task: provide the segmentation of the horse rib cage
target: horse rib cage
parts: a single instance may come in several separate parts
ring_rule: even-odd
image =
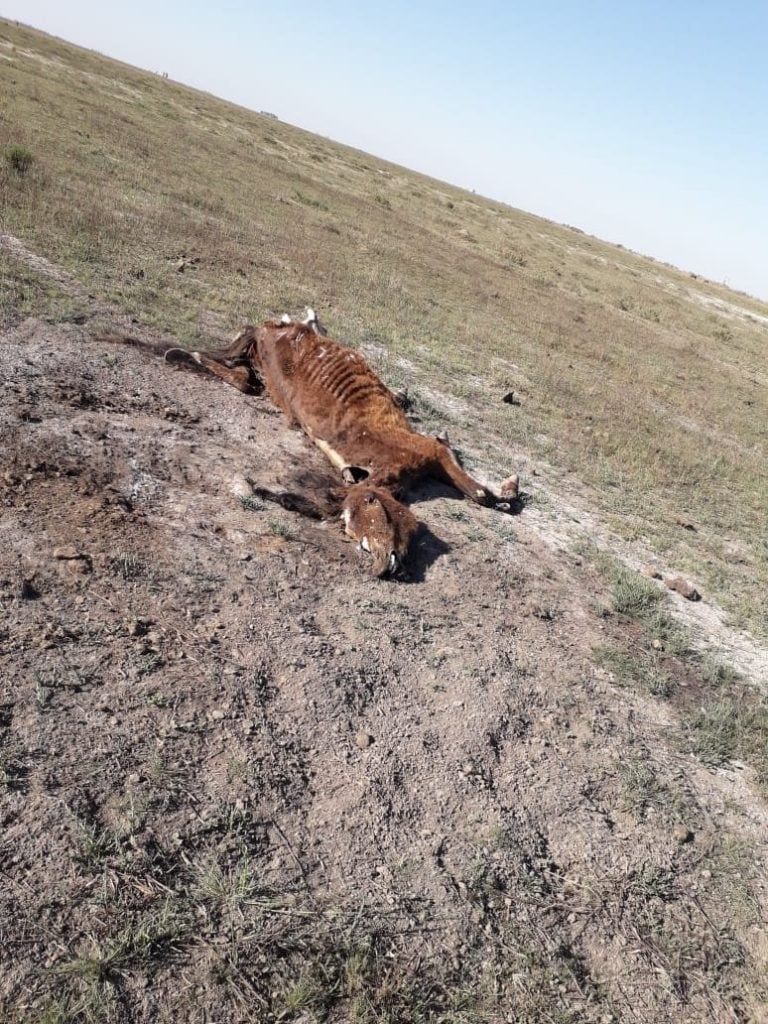
[[[335,400],[345,405],[363,403],[368,396],[383,393],[383,387],[370,372],[355,356],[350,359],[350,353],[323,346],[309,353],[303,360],[299,370],[308,383],[324,390]]]

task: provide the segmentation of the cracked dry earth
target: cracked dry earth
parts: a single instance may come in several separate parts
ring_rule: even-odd
[[[586,563],[542,539],[524,520],[469,507],[441,488],[419,492],[415,510],[423,523],[412,582],[377,582],[335,524],[316,524],[232,493],[240,477],[271,487],[303,465],[323,469],[321,457],[264,402],[126,349],[93,342],[83,329],[28,320],[0,337],[3,397],[0,413],[0,645],[3,683],[0,704],[0,1006],[9,1020],[230,1021],[251,1020],[764,1021],[759,975],[765,956],[766,813],[746,773],[708,771],[675,744],[678,724],[670,707],[618,688],[591,662],[594,645],[621,639],[625,626],[595,613],[606,586]]]

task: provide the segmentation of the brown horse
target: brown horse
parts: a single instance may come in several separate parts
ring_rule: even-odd
[[[163,350],[168,362],[193,362],[245,393],[260,393],[264,388],[291,425],[301,428],[340,473],[344,488],[337,490],[335,507],[340,510],[345,532],[373,556],[373,573],[380,577],[391,573],[403,564],[418,524],[410,509],[399,500],[410,484],[425,477],[448,483],[471,501],[508,512],[517,497],[517,477],[510,477],[499,496],[466,474],[445,440],[421,435],[413,429],[397,401],[359,353],[328,338],[311,309],[303,322],[285,318],[242,329],[228,348],[190,353],[180,349]],[[320,505],[297,495],[283,495],[278,498],[287,507],[317,515]],[[327,510],[334,502],[325,500],[321,505]]]

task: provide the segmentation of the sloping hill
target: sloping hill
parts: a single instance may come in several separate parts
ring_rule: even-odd
[[[749,1021],[765,1020],[766,746],[764,607],[755,597],[765,579],[765,307],[749,298],[14,25],[0,22],[1,143],[33,155],[26,171],[9,157],[0,172],[2,329],[0,643],[4,684],[0,710],[0,1006],[8,1020]],[[92,338],[102,328],[206,344],[270,313],[295,312],[313,302],[336,335],[361,347],[390,384],[409,388],[422,429],[446,425],[472,468],[493,480],[521,467],[529,505],[516,520],[466,506],[444,490],[416,494],[424,524],[411,583],[377,583],[332,525],[319,526],[247,498],[244,477],[267,485],[320,458],[264,402]],[[635,570],[652,556],[662,569],[692,575],[706,599],[689,605]]]

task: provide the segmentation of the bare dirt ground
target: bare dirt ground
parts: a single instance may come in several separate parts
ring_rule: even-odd
[[[334,524],[317,525],[232,493],[243,476],[270,487],[299,465],[323,468],[319,457],[268,405],[123,348],[93,342],[84,327],[27,320],[2,335],[0,613],[2,660],[0,834],[0,1006],[10,1020],[231,1021],[249,1020],[662,1021],[763,1021],[767,809],[744,766],[713,772],[683,750],[674,707],[621,688],[594,660],[595,646],[636,642],[637,625],[599,611],[607,585],[584,560],[546,540],[524,514],[514,520],[460,503],[445,490],[423,491],[415,509],[423,523],[411,583],[377,582]],[[681,669],[680,686],[699,685]]]

